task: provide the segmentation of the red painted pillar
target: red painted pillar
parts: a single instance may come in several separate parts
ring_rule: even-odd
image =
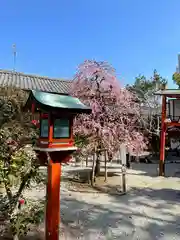
[[[36,113],[35,112],[35,103],[33,101],[31,109],[32,114]]]
[[[161,124],[161,128],[160,145],[160,153],[159,170],[159,176],[164,176],[165,174],[165,167],[164,163],[165,157],[165,147],[166,131],[166,125],[165,121],[166,117],[166,96],[162,96],[162,107]]]
[[[46,240],[59,240],[59,235],[60,217],[60,187],[61,167],[61,163],[55,162],[54,163],[52,158],[48,164],[48,174],[47,195],[46,215]]]

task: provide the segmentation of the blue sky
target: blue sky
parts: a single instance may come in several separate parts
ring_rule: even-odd
[[[15,0],[1,1],[0,22],[0,68],[5,69],[13,69],[12,44],[16,42],[17,48],[17,71],[21,71],[27,73],[33,73],[53,77],[60,77],[71,78],[74,74],[78,65],[86,59],[106,60],[116,68],[118,76],[122,84],[132,83],[137,75],[141,73],[147,76],[151,75],[155,67],[164,77],[168,77],[169,83],[169,88],[173,86],[171,78],[176,68],[177,60],[177,54],[180,50],[180,28],[179,30],[180,16],[179,12],[180,6],[180,0],[70,0],[33,0],[29,1]]]

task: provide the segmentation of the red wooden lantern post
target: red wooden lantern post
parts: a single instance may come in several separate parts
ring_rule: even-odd
[[[39,112],[40,116],[40,135],[37,143],[35,149],[38,155],[39,159],[42,164],[48,164],[48,176],[47,191],[46,220],[46,240],[59,240],[60,211],[60,185],[61,167],[61,163],[64,162],[69,161],[71,154],[77,149],[74,145],[73,134],[73,119],[76,114],[81,113],[90,113],[91,109],[80,102],[79,99],[69,96],[45,93],[32,91],[27,103],[27,107],[28,106],[33,104],[33,109]]]

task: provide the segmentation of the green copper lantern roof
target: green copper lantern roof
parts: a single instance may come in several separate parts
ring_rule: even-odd
[[[32,91],[32,95],[33,99],[41,105],[45,107],[52,108],[58,108],[66,110],[77,110],[83,113],[89,113],[91,112],[91,108],[85,105],[77,98],[67,95],[54,94],[45,92],[36,91]]]

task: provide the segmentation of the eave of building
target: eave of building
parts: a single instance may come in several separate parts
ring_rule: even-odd
[[[171,98],[180,98],[180,89],[166,89],[164,90],[160,90],[156,92],[155,91],[155,95],[165,96]]]

